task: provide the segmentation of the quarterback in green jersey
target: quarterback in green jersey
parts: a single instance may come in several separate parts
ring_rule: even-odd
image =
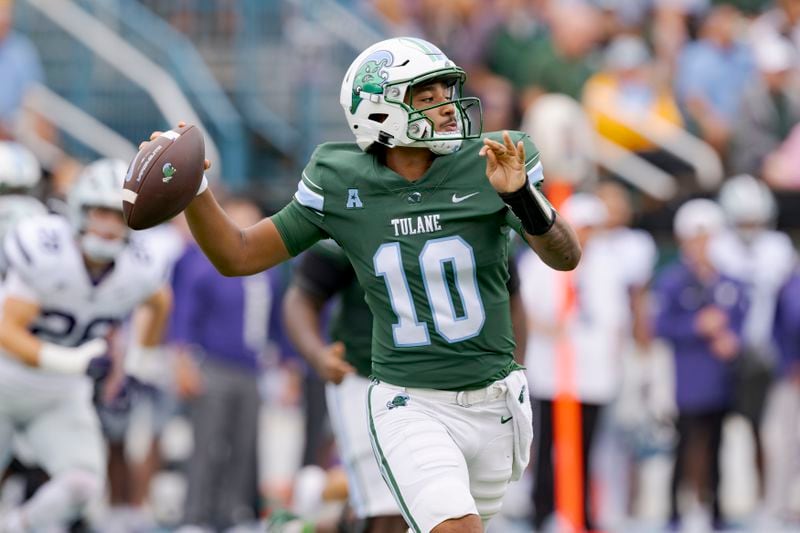
[[[348,482],[349,503],[357,522],[357,531],[368,533],[405,533],[406,527],[394,499],[383,480],[371,448],[365,399],[370,384],[372,316],[352,267],[340,247],[329,239],[320,242],[302,254],[294,266],[292,280],[283,301],[283,321],[287,334],[300,354],[310,363],[325,382],[326,398],[331,425]],[[524,356],[525,332],[527,327],[523,305],[519,291],[520,284],[514,260],[508,262],[509,278],[506,285],[510,296],[511,313],[516,343],[515,359],[520,362]],[[322,327],[323,313],[329,301],[336,301],[329,323],[330,344],[326,339]]]
[[[513,343],[506,287],[508,232],[515,229],[548,266],[562,270],[574,269],[581,253],[575,234],[538,190],[543,170],[533,143],[522,132],[480,134],[479,101],[460,95],[466,74],[432,44],[415,38],[396,38],[377,43],[360,54],[345,74],[339,99],[357,143],[320,144],[305,169],[293,201],[274,216],[244,230],[231,222],[204,184],[185,212],[190,228],[200,246],[223,275],[250,275],[285,261],[323,238],[333,238],[342,248],[353,266],[373,316],[372,351],[373,382],[367,397],[371,444],[385,480],[412,532],[483,532],[483,523],[497,513],[508,481],[519,477],[528,460],[532,431],[526,378],[512,359]]]

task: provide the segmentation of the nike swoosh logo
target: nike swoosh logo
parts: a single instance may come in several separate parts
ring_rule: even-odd
[[[458,197],[455,192],[452,196],[452,202],[455,203],[459,203],[465,200],[478,194],[479,194],[479,191],[460,197]]]
[[[501,417],[501,424],[504,424],[510,421],[513,417],[514,416],[510,416],[506,418],[505,417]]]

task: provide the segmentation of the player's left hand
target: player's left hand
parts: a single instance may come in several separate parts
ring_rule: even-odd
[[[522,140],[514,145],[508,132],[503,131],[503,144],[484,137],[484,145],[480,150],[479,155],[486,158],[486,174],[491,184],[498,193],[509,193],[517,191],[524,186],[526,178],[525,169],[525,150]]]

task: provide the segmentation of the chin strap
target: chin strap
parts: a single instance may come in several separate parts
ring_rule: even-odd
[[[519,190],[509,193],[498,193],[504,202],[521,221],[525,231],[531,235],[541,235],[547,232],[553,226],[557,213],[548,200],[539,190],[538,185],[541,181],[534,184],[526,177],[525,183]]]

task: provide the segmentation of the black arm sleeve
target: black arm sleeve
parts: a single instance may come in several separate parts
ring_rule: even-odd
[[[295,269],[293,283],[302,290],[318,301],[325,302],[338,292],[349,286],[355,278],[355,273],[348,260],[334,258],[315,249],[311,249],[302,254]]]

